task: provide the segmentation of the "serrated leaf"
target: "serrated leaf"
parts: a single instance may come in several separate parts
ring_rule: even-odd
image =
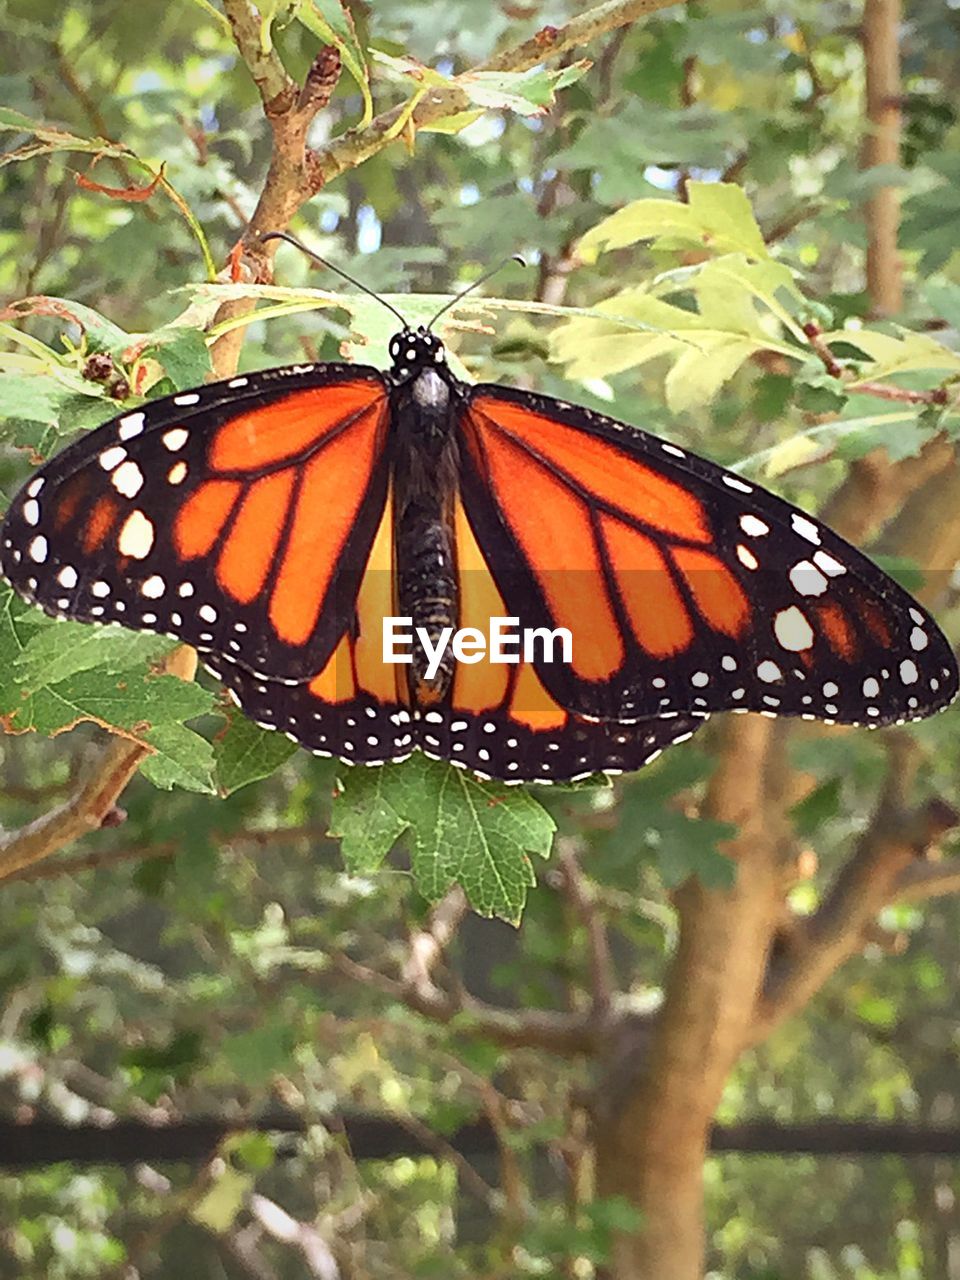
[[[134,632],[114,625],[96,627],[81,623],[51,620],[51,625],[45,627],[30,639],[25,649],[16,660],[16,680],[29,688],[41,684],[55,684],[79,672],[96,668],[113,673],[133,667],[145,667],[148,663],[173,647],[176,642],[166,637]]]
[[[823,334],[821,340],[826,343],[844,342],[861,350],[874,362],[861,372],[863,376],[846,384],[849,391],[863,381],[875,381],[908,371],[960,371],[960,354],[948,348],[929,335],[905,331],[896,336],[867,329],[846,329]]]
[[[522,115],[540,115],[554,103],[556,91],[576,81],[589,69],[591,63],[583,60],[556,71],[540,67],[521,72],[478,71],[465,73],[454,78],[453,85],[463,91],[474,104],[490,109],[506,109]]]
[[[203,794],[214,794],[216,790],[213,778],[215,760],[212,745],[194,731],[179,722],[154,726],[143,735],[143,739],[152,749],[152,753],[143,761],[140,772],[159,789],[170,790],[176,787]]]
[[[281,733],[264,730],[232,707],[227,713],[228,723],[226,730],[215,738],[213,745],[216,785],[221,795],[226,796],[251,783],[270,776],[297,751],[297,747]]]
[[[341,839],[345,862],[355,873],[366,873],[378,867],[397,839],[405,834],[411,843],[412,868],[419,889],[430,902],[439,899],[453,883],[460,883],[479,914],[496,915],[515,923],[520,917],[528,889],[535,883],[530,855],[547,856],[556,826],[548,813],[528,794],[495,782],[482,782],[471,774],[417,754],[402,766],[391,765],[376,769],[353,768],[343,775],[343,789],[334,804],[331,834]]]
[[[144,347],[142,354],[153,355],[163,367],[166,376],[179,392],[202,384],[212,369],[210,354],[204,334],[199,329],[172,326],[158,331]]]
[[[551,358],[566,364],[566,376],[579,379],[609,376],[665,356],[671,361],[666,388],[670,408],[676,411],[705,405],[748,357],[761,350],[770,349],[793,355],[792,349],[762,334],[753,336],[716,329],[695,312],[679,308],[640,289],[627,289],[596,306],[592,318],[577,317],[551,333]],[[609,321],[598,318],[600,312],[611,315]]]
[[[92,308],[76,301],[51,295],[35,295],[9,304],[0,310],[0,321],[20,321],[29,316],[51,317],[77,326],[85,338],[89,350],[93,352],[107,352],[118,358],[129,343],[130,336]]]
[[[108,416],[113,410],[96,388],[79,377],[53,376],[48,374],[26,375],[8,373],[0,377],[0,417],[27,420],[53,426],[59,425],[72,401],[78,397],[88,399],[106,412]]]
[[[743,253],[754,259],[766,259],[769,255],[746,195],[740,187],[727,183],[692,183],[688,184],[689,203],[659,199],[644,199],[633,202],[603,220],[584,235],[578,245],[579,256],[586,262],[594,261],[599,253],[632,244],[641,240],[666,241],[710,249],[718,253]]]
[[[363,128],[369,124],[373,115],[373,104],[370,89],[369,70],[349,11],[337,0],[306,0],[296,11],[296,18],[321,41],[336,46],[340,54],[343,64],[357,84],[364,102],[364,111],[358,127]]]

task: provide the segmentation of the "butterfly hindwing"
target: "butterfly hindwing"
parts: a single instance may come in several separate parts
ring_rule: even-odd
[[[930,615],[870,561],[809,515],[718,466],[619,422],[537,394],[495,386],[472,387],[461,418],[462,495],[484,557],[492,568],[509,613],[524,625],[572,632],[572,662],[538,664],[539,677],[562,705],[583,715],[628,720],[673,713],[740,709],[877,725],[919,717],[947,704],[957,691],[954,655]]]
[[[385,449],[389,418],[388,390],[376,370],[334,364],[271,370],[235,378],[146,404],[82,437],[41,469],[14,500],[0,536],[3,572],[20,592],[55,616],[107,622],[169,634],[272,679],[299,680],[322,669],[344,631],[384,505],[388,476]]]

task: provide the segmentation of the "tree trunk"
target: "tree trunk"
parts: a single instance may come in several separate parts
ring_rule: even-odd
[[[740,825],[740,833],[726,851],[737,861],[737,880],[731,891],[706,890],[696,878],[687,882],[675,896],[680,918],[680,937],[661,1010],[647,1053],[625,1044],[615,1046],[597,1097],[595,1112],[598,1195],[625,1197],[644,1218],[640,1230],[616,1238],[610,1280],[700,1280],[704,1254],[703,1169],[710,1128],[728,1075],[746,1042],[782,902],[783,886],[777,856],[777,834],[772,819],[773,761],[780,759],[779,735],[766,720],[752,717],[729,722],[721,763],[712,779],[706,808],[712,817]]]

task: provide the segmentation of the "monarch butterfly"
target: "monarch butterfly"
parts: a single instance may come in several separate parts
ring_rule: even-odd
[[[953,700],[959,683],[955,655],[930,615],[876,566],[811,516],[713,463],[609,417],[544,395],[494,384],[468,386],[449,370],[442,342],[429,330],[405,327],[390,341],[391,370],[337,363],[298,365],[239,376],[129,410],[70,445],[37,473],[14,499],[0,535],[0,565],[15,589],[53,615],[166,633],[192,644],[250,717],[316,752],[367,765],[404,759],[414,749],[507,782],[556,780],[636,769],[697,730],[711,712],[734,710],[876,726],[930,715]],[[384,619],[404,617],[435,653],[446,628],[486,629],[494,618],[510,618],[540,637],[570,632],[571,650],[551,662],[543,644],[501,663],[475,653],[429,661],[416,646],[404,665],[384,660]]]

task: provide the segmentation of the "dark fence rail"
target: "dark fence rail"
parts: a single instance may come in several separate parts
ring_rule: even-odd
[[[261,1131],[295,1135],[303,1131],[304,1123],[299,1117],[276,1112],[237,1126],[215,1118],[184,1120],[161,1126],[125,1120],[107,1126],[85,1125],[70,1126],[43,1118],[22,1123],[0,1122],[0,1170],[26,1169],[65,1161],[87,1165],[130,1165],[141,1163],[204,1161],[230,1132]],[[825,1121],[791,1124],[756,1121],[714,1127],[710,1149],[715,1153],[834,1156],[875,1156],[880,1155],[960,1157],[960,1129],[896,1123]],[[383,1159],[432,1151],[399,1121],[387,1116],[347,1115],[327,1119],[330,1129],[344,1134],[356,1159]],[[445,1143],[467,1158],[495,1153],[496,1145],[490,1126],[481,1121],[464,1126],[444,1138]]]

